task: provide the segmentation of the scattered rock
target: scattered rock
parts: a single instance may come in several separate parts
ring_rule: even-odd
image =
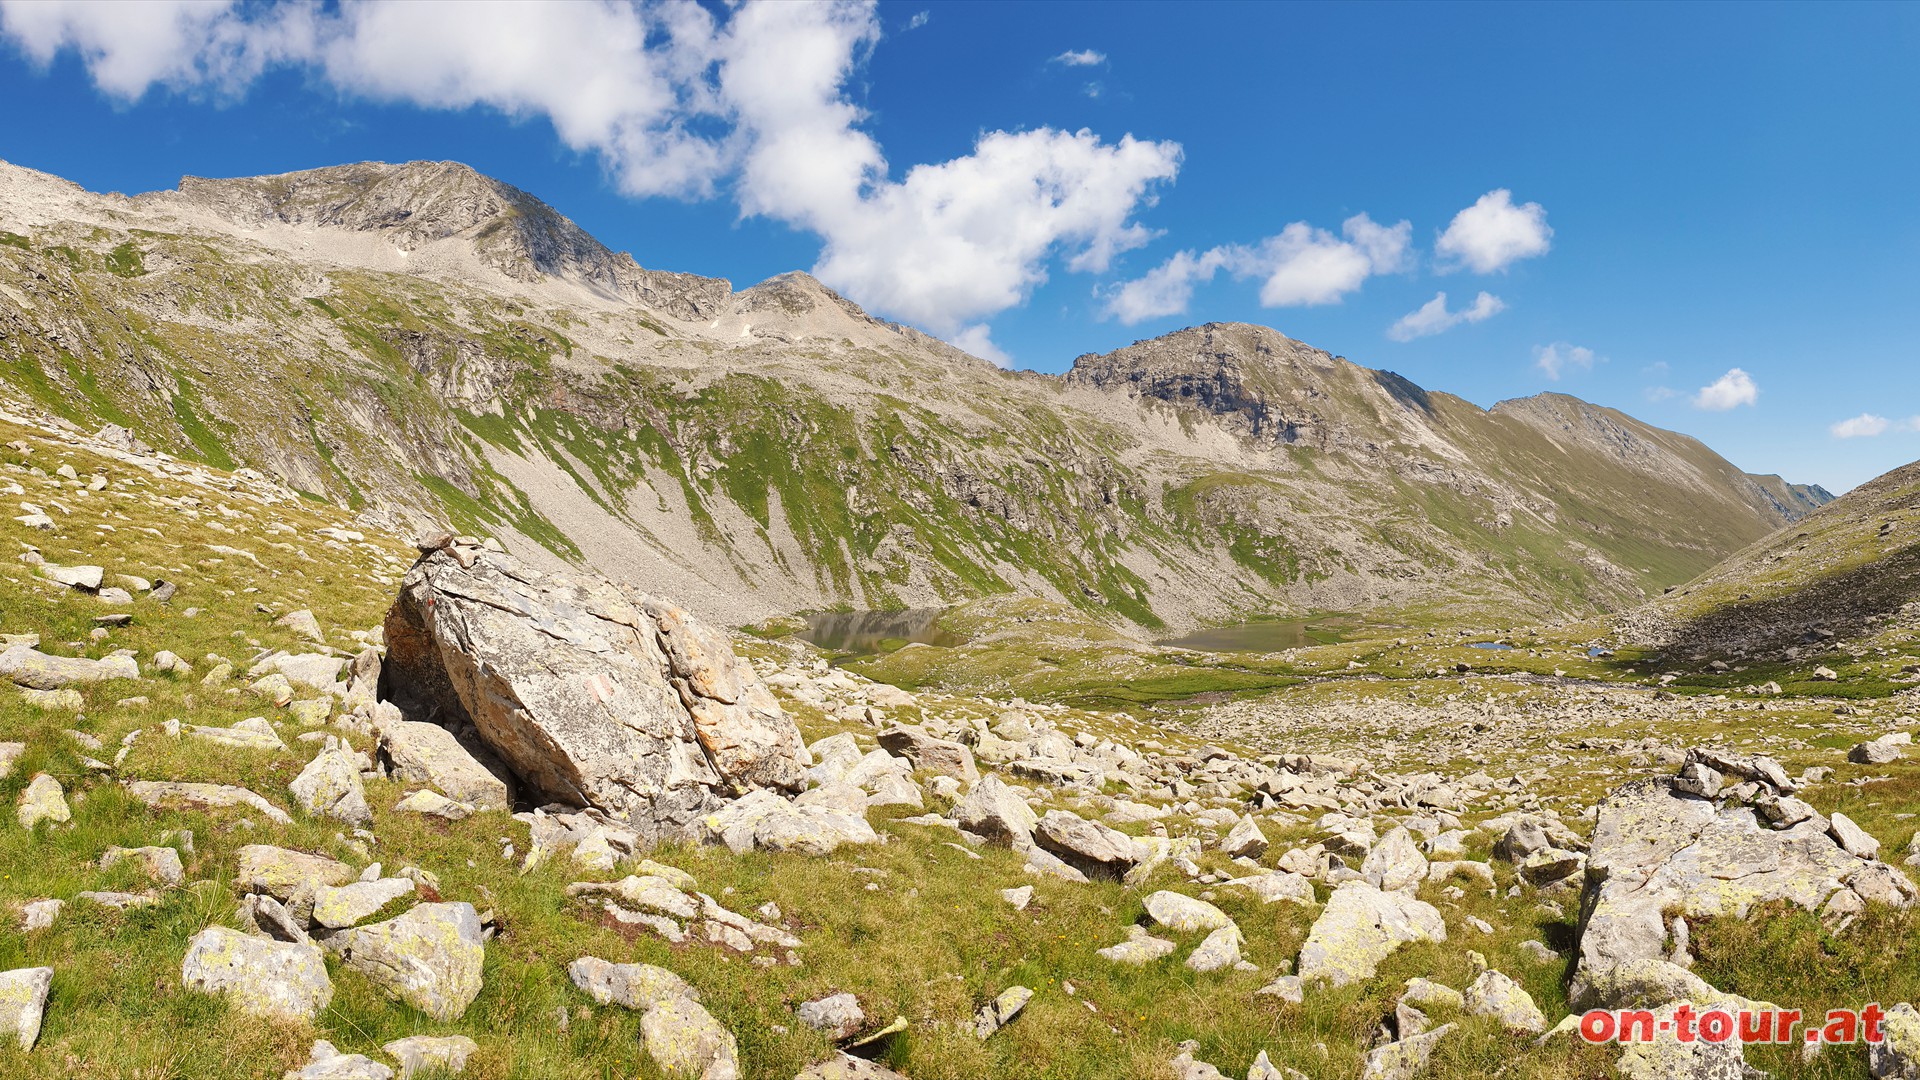
[[[1026,802],[996,776],[989,775],[982,778],[953,809],[953,816],[959,828],[1023,850],[1033,842],[1033,835],[1038,819]]]
[[[664,968],[645,964],[614,964],[591,956],[579,958],[568,966],[570,981],[600,1005],[615,1004],[638,1011],[644,1011],[671,999],[682,997],[698,1000],[700,995],[676,974]]]
[[[470,903],[421,903],[397,918],[340,932],[328,941],[329,948],[337,949],[346,965],[363,973],[389,993],[441,1021],[457,1020],[480,991],[484,936],[480,920]]]
[[[740,1076],[737,1047],[733,1035],[722,1027],[700,1003],[686,996],[676,996],[652,1006],[642,1015],[640,1025],[641,1038],[650,1056],[671,1077],[704,1080],[737,1080]]]
[[[796,1008],[796,1016],[802,1023],[836,1041],[846,1039],[857,1033],[866,1022],[866,1017],[855,994],[841,993],[803,1003]]]
[[[333,990],[321,952],[317,947],[254,937],[217,925],[204,930],[193,939],[182,965],[182,982],[189,990],[226,994],[237,1008],[252,1015],[310,1022],[331,1002]]]
[[[1399,1040],[1377,1048],[1368,1054],[1362,1074],[1362,1080],[1411,1080],[1425,1071],[1435,1045],[1457,1025],[1449,1023],[1427,1032]]]
[[[1231,918],[1213,904],[1171,891],[1162,890],[1151,894],[1144,902],[1146,914],[1156,924],[1177,933],[1209,932],[1233,925]]]
[[[469,752],[450,731],[432,723],[394,719],[382,725],[376,755],[394,777],[409,783],[430,785],[453,800],[480,809],[508,809],[511,791],[506,781]]]
[[[287,1072],[282,1080],[391,1080],[393,1073],[392,1069],[363,1055],[339,1053],[331,1043],[325,1040],[317,1040],[311,1048],[308,1066]]]
[[[345,885],[355,880],[355,872],[345,864],[327,857],[266,845],[245,845],[236,852],[237,868],[234,885],[243,892],[266,894],[285,903],[300,888],[316,889],[320,887]]]
[[[279,824],[292,824],[292,819],[287,813],[248,789],[226,785],[202,783],[127,781],[124,787],[137,799],[156,809],[205,809],[223,807],[243,806],[253,809]]]
[[[1220,850],[1230,858],[1260,858],[1268,848],[1268,841],[1251,814],[1247,814],[1238,820],[1221,843]]]
[[[30,830],[44,820],[58,824],[69,822],[72,815],[64,796],[64,789],[57,779],[46,773],[38,773],[21,793],[15,815],[22,828]]]
[[[974,1031],[978,1038],[985,1040],[1014,1019],[1022,1011],[1033,996],[1033,990],[1022,986],[1014,986],[1007,989],[977,1011],[974,1022]]]
[[[0,1038],[15,1036],[22,1051],[30,1051],[37,1041],[54,972],[49,966],[11,970],[0,974]]]
[[[1128,835],[1064,810],[1049,810],[1039,821],[1033,834],[1037,845],[1091,878],[1121,879],[1141,861],[1142,854],[1139,845]]]
[[[372,823],[372,813],[366,799],[361,777],[361,758],[329,739],[328,744],[310,762],[289,786],[289,790],[299,805],[310,815],[331,817],[356,826]]]
[[[1170,954],[1176,947],[1173,941],[1152,936],[1139,925],[1130,925],[1127,929],[1128,939],[1122,943],[1097,950],[1096,955],[1116,963],[1138,966],[1146,964]]]
[[[382,1050],[399,1062],[398,1080],[411,1080],[415,1073],[424,1070],[457,1075],[463,1071],[469,1057],[479,1049],[471,1038],[456,1035],[447,1037],[415,1036],[389,1042],[383,1045]]]
[[[186,876],[178,851],[171,847],[149,846],[140,848],[109,847],[100,859],[101,869],[108,869],[124,861],[138,863],[147,877],[169,887],[181,884]]]
[[[1186,960],[1186,967],[1199,972],[1212,972],[1238,964],[1241,959],[1240,947],[1244,940],[1237,925],[1230,923],[1209,934],[1194,950]]]
[[[36,690],[56,690],[73,685],[94,683],[114,679],[137,679],[140,675],[138,664],[132,657],[116,654],[97,660],[80,657],[51,656],[29,646],[13,646],[0,653],[0,675],[10,679],[18,685]]]
[[[1383,891],[1364,881],[1346,881],[1335,889],[1301,949],[1297,970],[1304,981],[1325,981],[1337,987],[1371,978],[1382,960],[1402,944],[1423,940],[1446,941],[1446,926],[1439,912],[1429,904],[1402,894]]]
[[[1536,1035],[1545,1031],[1547,1026],[1545,1017],[1526,990],[1507,976],[1497,971],[1489,970],[1481,973],[1462,995],[1466,1011],[1472,1015],[1491,1017],[1498,1020],[1511,1032]]]

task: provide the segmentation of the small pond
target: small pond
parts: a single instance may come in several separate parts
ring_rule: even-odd
[[[806,616],[808,625],[798,636],[826,650],[868,655],[892,651],[913,643],[950,647],[962,644],[966,638],[940,628],[937,619],[946,612],[944,607],[890,611],[825,612]]]
[[[1156,644],[1195,650],[1221,652],[1276,652],[1299,647],[1332,643],[1339,640],[1339,632],[1354,625],[1351,619],[1324,618],[1281,620],[1260,620],[1204,629],[1182,637],[1160,640]]]
[[[1514,646],[1499,642],[1486,641],[1470,643],[1469,647],[1489,651],[1513,651]]]

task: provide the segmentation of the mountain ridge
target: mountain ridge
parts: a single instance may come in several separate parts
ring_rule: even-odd
[[[0,166],[0,382],[73,423],[117,422],[178,453],[251,466],[398,529],[450,520],[534,555],[657,580],[707,614],[743,622],[801,608],[917,606],[1012,590],[1063,599],[1106,617],[1154,628],[1304,610],[1401,610],[1465,602],[1556,615],[1628,604],[1693,574],[1801,512],[1798,505],[1690,439],[1593,405],[1477,406],[1249,324],[1206,324],[1077,361],[1065,376],[1004,372],[914,329],[877,319],[800,271],[736,291],[726,280],[641,269],[532,196],[456,164],[348,165],[264,178],[184,181],[176,192],[104,197],[18,166]]]

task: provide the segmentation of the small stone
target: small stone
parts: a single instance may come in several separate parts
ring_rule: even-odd
[[[848,1038],[858,1032],[865,1023],[866,1017],[855,994],[841,993],[827,997],[802,1003],[796,1010],[796,1016],[802,1023],[836,1041]]]
[[[1010,904],[1017,910],[1024,911],[1031,901],[1033,894],[1033,885],[1027,885],[1014,888],[1002,889],[1000,893],[1003,899]]]
[[[392,1069],[363,1055],[339,1053],[331,1043],[325,1040],[317,1040],[312,1046],[308,1065],[300,1069],[287,1072],[282,1080],[390,1080],[393,1075]]]
[[[417,1071],[428,1070],[457,1074],[463,1072],[469,1057],[479,1049],[471,1038],[456,1035],[447,1037],[413,1036],[383,1044],[382,1050],[399,1062],[398,1080],[409,1080]]]
[[[978,1038],[985,1040],[1016,1017],[1031,999],[1034,993],[1031,989],[1021,986],[1013,986],[1004,991],[991,1002],[981,1007],[975,1015],[974,1029]]]

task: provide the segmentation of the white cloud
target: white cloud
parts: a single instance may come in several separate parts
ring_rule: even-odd
[[[1446,260],[1442,271],[1464,267],[1482,274],[1502,270],[1517,260],[1546,254],[1554,231],[1546,223],[1546,210],[1537,202],[1515,207],[1508,189],[1497,189],[1482,196],[1471,206],[1459,212],[1436,241],[1435,252]]]
[[[973,355],[989,361],[1001,368],[1011,368],[1012,358],[991,341],[989,327],[983,324],[974,324],[961,329],[948,338],[949,343]]]
[[[1669,400],[1680,395],[1679,391],[1667,386],[1660,385],[1648,387],[1643,391],[1643,395],[1648,401],[1657,403]]]
[[[1105,312],[1129,325],[1155,318],[1184,313],[1188,309],[1195,283],[1210,280],[1225,261],[1225,249],[1216,248],[1203,254],[1187,251],[1179,252],[1140,278],[1123,283],[1106,293]]]
[[[1151,318],[1185,312],[1195,284],[1212,278],[1222,267],[1238,278],[1261,279],[1260,302],[1265,307],[1316,306],[1337,303],[1375,274],[1396,272],[1409,266],[1410,222],[1381,226],[1364,213],[1345,220],[1341,237],[1303,222],[1290,223],[1281,232],[1254,245],[1224,245],[1202,253],[1180,252],[1139,279],[1122,283],[1106,291],[1105,313],[1129,324]]]
[[[910,31],[918,29],[928,24],[931,19],[931,10],[923,10],[914,14],[907,22],[905,29]]]
[[[1458,311],[1448,311],[1446,292],[1438,292],[1432,300],[1398,320],[1386,333],[1389,338],[1403,343],[1422,337],[1439,334],[1463,323],[1479,323],[1506,309],[1504,302],[1490,293],[1481,291],[1471,306]]]
[[[1733,368],[1717,380],[1702,389],[1691,399],[1696,408],[1713,411],[1726,411],[1742,405],[1753,406],[1757,403],[1758,388],[1750,375],[1740,368]]]
[[[1106,63],[1107,58],[1106,54],[1090,49],[1066,51],[1051,58],[1050,62],[1072,67],[1098,66]]]
[[[1584,371],[1591,370],[1597,358],[1591,349],[1562,342],[1541,346],[1536,346],[1533,351],[1536,365],[1552,380],[1557,381],[1570,369]]]
[[[1860,437],[1874,437],[1883,434],[1892,425],[1888,419],[1871,413],[1864,413],[1858,416],[1835,423],[1829,428],[1832,436],[1839,439],[1848,439]]]
[[[1050,129],[984,133],[968,156],[912,167],[897,179],[843,88],[882,36],[872,3],[806,4],[751,2],[714,13],[696,4],[581,0],[566,4],[360,2],[332,8],[295,4],[270,8],[221,0],[158,0],[126,5],[67,0],[0,0],[0,32],[42,64],[69,48],[78,53],[103,94],[134,101],[154,87],[238,93],[269,66],[304,69],[348,95],[452,110],[483,106],[517,118],[545,118],[568,147],[600,156],[622,192],[704,199],[726,190],[746,215],[766,216],[819,235],[823,249],[813,273],[865,306],[952,337],[1025,300],[1058,260],[1073,272],[1098,272],[1151,235],[1132,218],[1180,168],[1179,144]]]

